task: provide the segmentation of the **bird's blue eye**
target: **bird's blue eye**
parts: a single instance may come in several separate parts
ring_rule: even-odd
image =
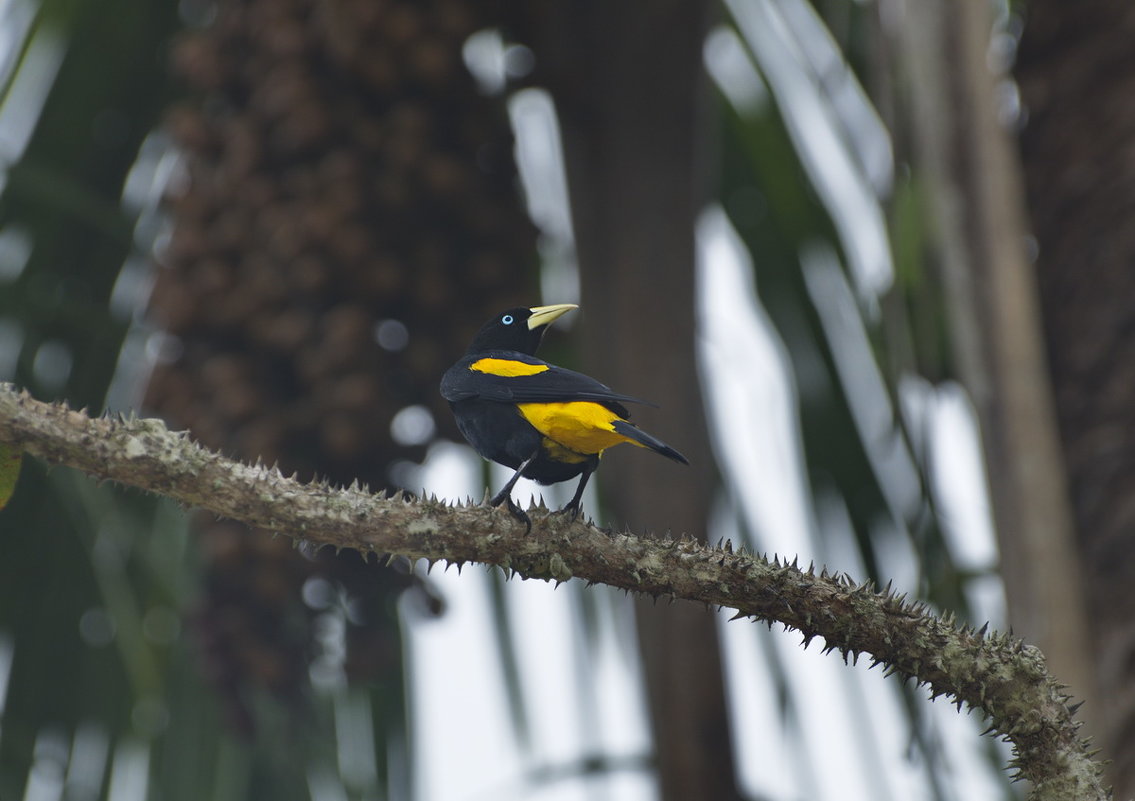
[[[506,314],[501,318],[501,322],[506,325],[511,325],[514,321],[514,316]]]

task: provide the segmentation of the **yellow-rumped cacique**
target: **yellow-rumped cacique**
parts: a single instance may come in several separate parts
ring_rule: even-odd
[[[653,404],[615,392],[592,377],[547,363],[534,356],[549,325],[565,313],[578,307],[572,303],[509,309],[497,315],[479,330],[464,356],[443,375],[440,394],[449,402],[461,433],[482,457],[514,469],[515,473],[490,502],[494,507],[504,503],[515,517],[530,526],[528,515],[511,499],[511,491],[521,475],[545,485],[580,477],[574,496],[563,509],[577,517],[584,488],[606,448],[625,442],[648,449],[687,465],[684,455],[631,423],[625,403]]]

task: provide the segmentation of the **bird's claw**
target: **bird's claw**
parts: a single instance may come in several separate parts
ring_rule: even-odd
[[[512,516],[519,521],[525,524],[526,528],[526,535],[531,533],[531,520],[527,513],[517,504],[513,500],[510,494],[507,493],[503,494],[499,494],[491,499],[489,503],[494,507],[498,507],[504,504]]]
[[[510,513],[519,521],[524,523],[526,527],[526,535],[530,534],[532,526],[531,520],[526,512],[509,497],[507,506]]]
[[[574,521],[579,518],[581,504],[577,502],[570,502],[560,510],[560,514],[567,514],[570,520]]]

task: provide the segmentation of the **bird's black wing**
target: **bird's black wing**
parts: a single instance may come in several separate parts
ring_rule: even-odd
[[[643,400],[615,392],[600,382],[584,374],[552,365],[530,356],[512,353],[465,358],[447,372],[441,384],[442,395],[451,402],[474,399],[506,403],[543,403],[585,401],[601,403],[624,418],[630,415],[621,403],[655,405]]]

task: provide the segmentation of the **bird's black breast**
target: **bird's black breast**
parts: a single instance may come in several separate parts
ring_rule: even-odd
[[[450,402],[459,429],[466,439],[482,457],[515,468],[541,445],[541,435],[523,418],[515,405],[477,399],[468,399]]]

